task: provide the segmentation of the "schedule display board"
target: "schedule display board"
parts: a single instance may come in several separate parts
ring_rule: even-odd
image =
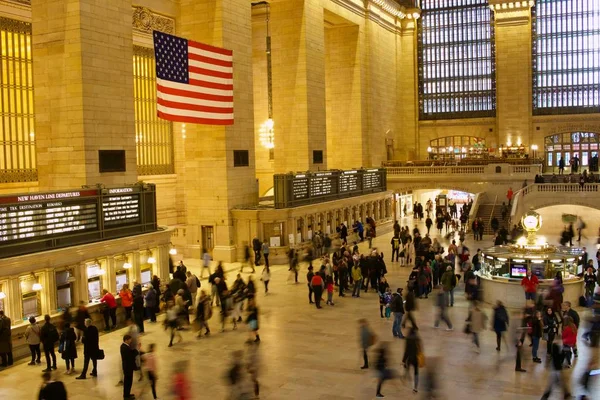
[[[0,258],[63,247],[156,230],[155,185],[137,184],[129,187],[111,188],[90,188],[57,192],[10,195],[0,197]]]
[[[386,169],[361,169],[344,171],[338,170],[313,172],[280,174],[274,176],[275,208],[286,208],[349,197],[378,192],[386,190]]]

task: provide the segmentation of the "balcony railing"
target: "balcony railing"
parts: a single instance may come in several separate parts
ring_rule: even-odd
[[[451,165],[447,166],[401,166],[403,167],[387,166],[387,171],[388,177],[403,176],[426,176],[430,177],[436,175],[480,175],[484,174],[501,175],[513,175],[517,174],[522,175],[528,175],[525,178],[541,173],[542,167],[540,164],[531,165],[487,164],[489,165],[471,166],[455,166]]]

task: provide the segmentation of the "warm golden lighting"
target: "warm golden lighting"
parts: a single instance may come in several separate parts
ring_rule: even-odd
[[[259,139],[262,146],[268,149],[272,149],[275,147],[274,140],[274,122],[272,119],[268,119],[260,126],[259,133]]]

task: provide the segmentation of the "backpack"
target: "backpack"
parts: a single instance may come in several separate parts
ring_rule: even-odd
[[[201,283],[198,277],[196,276],[195,276],[197,288],[200,288],[201,287]]]
[[[57,342],[59,339],[59,335],[57,329],[54,325],[50,324],[49,323],[48,330],[48,339],[53,343]]]

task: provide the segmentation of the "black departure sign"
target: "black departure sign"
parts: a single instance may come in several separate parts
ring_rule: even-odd
[[[32,193],[0,197],[0,258],[86,243],[156,230],[156,202],[155,186],[151,184],[137,184],[132,186],[115,188],[95,188],[46,193]]]
[[[309,172],[298,174],[279,174],[274,176],[275,208],[281,208],[294,207],[319,202],[383,191],[387,190],[386,183],[386,169],[358,169],[356,170],[343,171],[335,170],[329,171]]]

